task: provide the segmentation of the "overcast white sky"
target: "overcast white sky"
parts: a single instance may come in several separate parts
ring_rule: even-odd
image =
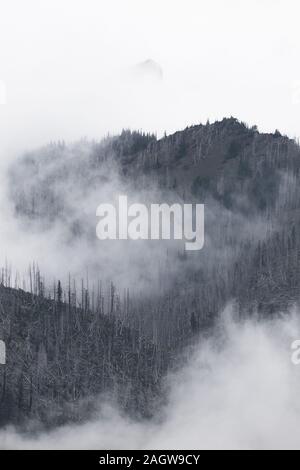
[[[98,138],[108,132],[114,133],[125,127],[168,133],[194,123],[233,115],[252,124],[256,123],[262,131],[270,131],[277,128],[291,136],[299,135],[300,111],[300,30],[299,26],[300,4],[298,0],[76,0],[0,0],[0,81],[6,85],[7,103],[0,105],[0,132],[1,156],[56,139],[72,140],[85,136]],[[163,78],[134,76],[132,66],[150,58],[159,63],[163,70]]]

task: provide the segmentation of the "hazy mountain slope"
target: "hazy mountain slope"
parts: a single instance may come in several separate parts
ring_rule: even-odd
[[[57,330],[52,326],[52,333],[43,332],[44,342],[50,336],[54,350],[59,350],[63,338],[67,347],[56,363],[64,369],[68,360],[76,364],[75,354],[83,347],[79,340],[74,350],[67,341],[69,328],[83,332],[86,347],[84,359],[89,366],[99,368],[108,349],[95,357],[93,353],[97,341],[108,341],[103,329],[95,326],[97,315],[110,328],[117,322],[136,335],[133,343],[128,344],[121,335],[114,347],[107,345],[113,356],[106,357],[107,365],[115,371],[103,386],[104,372],[99,373],[99,382],[88,379],[84,371],[74,369],[73,380],[86,384],[78,397],[93,395],[109,388],[114,389],[122,406],[129,410],[137,409],[147,414],[163,373],[173,364],[177,353],[212,325],[227,302],[234,300],[241,315],[258,314],[264,316],[284,311],[299,300],[300,288],[299,266],[300,256],[299,212],[300,195],[299,186],[300,151],[297,143],[279,133],[263,134],[232,118],[211,124],[194,126],[158,140],[153,136],[125,131],[119,136],[108,138],[99,143],[83,141],[73,144],[53,144],[30,153],[16,161],[10,170],[9,191],[18,225],[29,240],[46,237],[46,249],[56,263],[55,277],[66,280],[69,272],[84,279],[88,266],[91,285],[97,286],[100,278],[108,287],[105,304],[100,310],[97,303],[89,307],[93,313],[89,319],[76,324],[76,315],[86,309],[84,297],[77,294],[77,309],[74,316],[57,315],[57,301],[42,301],[56,311]],[[99,203],[112,201],[120,193],[125,194],[134,202],[205,202],[205,246],[201,252],[186,253],[181,245],[146,242],[101,244],[95,235],[95,209]],[[57,378],[57,402],[73,399],[65,391],[64,378]],[[18,320],[15,324],[14,341],[19,341]],[[132,357],[131,365],[123,362],[122,354]],[[126,378],[116,387],[115,376],[118,383],[125,370]],[[93,299],[94,286],[90,288],[88,298]],[[30,337],[30,351],[36,342]],[[36,332],[44,321],[41,315]],[[89,292],[85,283],[80,291]],[[76,289],[71,288],[70,296],[76,295]],[[142,339],[144,346],[137,346]],[[17,302],[22,307],[23,299]]]

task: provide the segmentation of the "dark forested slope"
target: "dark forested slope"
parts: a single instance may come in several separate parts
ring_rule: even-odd
[[[0,289],[0,325],[1,337],[5,340],[7,351],[7,364],[0,367],[0,423],[12,422],[17,423],[23,422],[25,417],[41,421],[45,424],[56,425],[71,420],[80,420],[90,415],[102,402],[95,402],[95,397],[103,401],[106,395],[123,409],[137,416],[149,416],[152,412],[151,405],[158,393],[158,384],[165,362],[158,352],[154,344],[146,341],[139,332],[124,325],[122,321],[113,314],[105,315],[102,310],[103,298],[99,291],[97,298],[97,304],[93,312],[89,307],[87,297],[89,292],[83,292],[86,297],[83,309],[76,307],[74,299],[64,304],[61,298],[60,284],[55,294],[55,300],[50,300],[44,297],[42,291],[37,295],[6,287],[1,284]]]

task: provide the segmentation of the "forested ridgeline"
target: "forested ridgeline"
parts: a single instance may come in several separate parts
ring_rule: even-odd
[[[46,233],[59,233],[57,246],[61,254],[72,246],[84,269],[91,259],[96,273],[119,273],[122,261],[129,257],[121,288],[116,281],[99,283],[93,278],[90,284],[69,282],[67,288],[56,282],[53,288],[35,281],[22,290],[9,287],[10,283],[4,282],[1,288],[1,317],[3,332],[8,348],[6,374],[2,376],[2,421],[19,421],[25,416],[36,417],[47,423],[57,423],[86,416],[81,407],[94,397],[109,391],[124,410],[150,417],[160,396],[161,379],[174,364],[183,348],[210,329],[227,303],[233,301],[240,315],[258,314],[264,316],[285,312],[300,300],[300,187],[299,183],[300,153],[298,143],[278,133],[263,134],[232,118],[211,124],[193,126],[159,140],[154,136],[125,130],[120,136],[108,137],[99,143],[84,141],[68,145],[62,142],[28,153],[17,161],[10,170],[9,190],[16,219],[24,229],[38,237]],[[114,249],[108,253],[95,237],[95,206],[126,189],[136,197],[146,189],[151,203],[167,194],[168,200],[205,203],[205,246],[199,253],[166,250],[166,256],[149,248],[147,252],[137,249],[132,252]],[[136,291],[136,280],[144,278],[143,288]],[[89,249],[87,257],[84,252],[87,240]],[[133,282],[131,274],[134,269],[136,275]],[[60,266],[64,272],[70,266]]]

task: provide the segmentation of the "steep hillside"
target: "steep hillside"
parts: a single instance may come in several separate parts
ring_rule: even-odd
[[[81,294],[84,298],[84,305],[81,309],[75,306],[76,300],[72,294],[68,303],[62,302],[62,291],[59,283],[55,292],[55,301],[45,298],[42,291],[37,295],[6,287],[0,284],[0,334],[7,346],[7,362],[5,366],[0,366],[0,424],[11,423],[22,423],[25,418],[40,421],[45,425],[58,425],[70,420],[80,420],[91,415],[100,404],[107,398],[132,415],[148,417],[153,412],[152,404],[158,394],[159,380],[163,373],[166,363],[153,343],[147,342],[137,330],[131,329],[112,313],[108,315],[103,312],[104,298],[100,290],[97,295],[97,303],[92,310],[88,300],[89,293],[85,291]]]

